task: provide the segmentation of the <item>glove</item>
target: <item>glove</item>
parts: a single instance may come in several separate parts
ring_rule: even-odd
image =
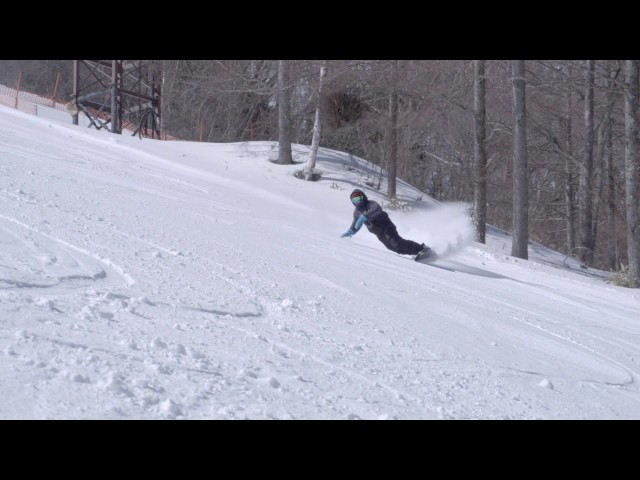
[[[341,235],[341,238],[348,237],[354,236],[353,235],[357,232],[350,228],[349,230]]]
[[[362,213],[356,222],[355,227],[355,231],[357,232],[368,219],[368,217]]]

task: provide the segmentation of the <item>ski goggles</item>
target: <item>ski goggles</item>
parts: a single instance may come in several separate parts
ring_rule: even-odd
[[[360,195],[361,196],[356,196],[351,198],[352,203],[355,205],[359,205],[364,199],[364,197]]]

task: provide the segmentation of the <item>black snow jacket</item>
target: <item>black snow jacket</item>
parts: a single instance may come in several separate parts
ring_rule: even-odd
[[[351,225],[351,229],[355,230],[355,226],[357,221],[361,215],[365,215],[368,218],[364,225],[365,225],[369,231],[377,236],[382,235],[387,226],[391,223],[391,221],[388,215],[377,202],[370,200],[365,197],[365,199],[362,204],[355,208],[353,216],[353,221]]]

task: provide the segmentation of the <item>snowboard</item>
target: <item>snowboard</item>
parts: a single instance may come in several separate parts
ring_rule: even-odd
[[[435,260],[439,257],[438,256],[433,249],[430,248],[423,250],[417,254],[414,258],[415,262],[427,263]]]

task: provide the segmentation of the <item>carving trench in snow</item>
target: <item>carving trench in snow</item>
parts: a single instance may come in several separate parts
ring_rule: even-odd
[[[39,231],[13,218],[0,215],[0,290],[15,289],[44,289],[48,288],[73,289],[91,285],[98,281],[114,284],[133,284],[133,279],[111,262],[66,242]]]

